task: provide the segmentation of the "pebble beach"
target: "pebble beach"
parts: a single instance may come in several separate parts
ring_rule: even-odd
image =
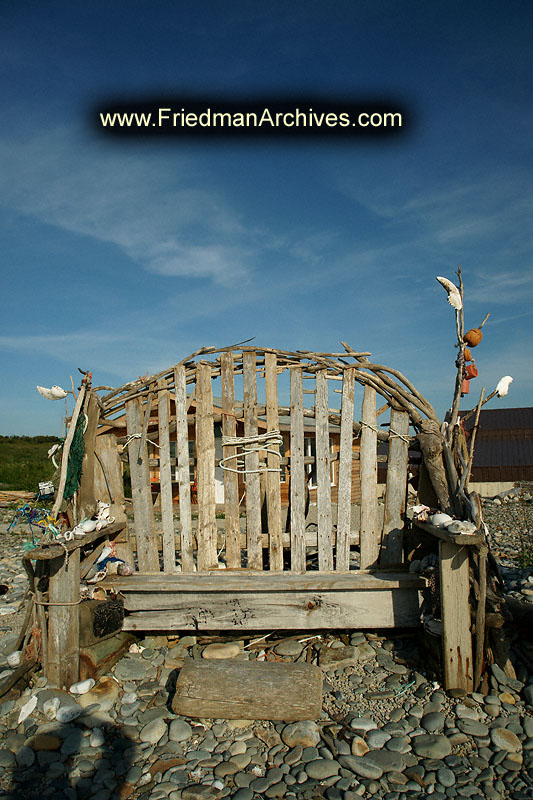
[[[50,688],[39,672],[24,691],[0,698],[0,799],[45,797],[100,800],[199,800],[225,797],[240,800],[263,798],[350,800],[373,797],[379,800],[470,798],[477,800],[533,800],[533,676],[515,654],[516,679],[492,665],[487,692],[452,698],[444,690],[428,656],[424,631],[350,631],[290,633],[272,630],[260,636],[155,636],[139,638],[124,657],[86,693],[77,695]],[[317,721],[285,722],[189,718],[172,712],[171,706],[176,678],[186,659],[223,658],[246,660],[306,661],[318,664],[323,674],[322,714]],[[525,603],[533,602],[533,506],[531,494],[512,492],[484,503],[484,517],[488,526],[491,549],[500,566],[508,594]],[[23,544],[30,536],[24,523],[5,533],[12,516],[4,509],[0,530],[0,583],[10,587],[0,599],[0,683],[10,676],[13,668],[13,650],[24,614],[21,608],[27,583],[21,560]]]

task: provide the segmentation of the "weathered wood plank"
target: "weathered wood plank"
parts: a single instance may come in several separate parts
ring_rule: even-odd
[[[52,511],[52,516],[57,516],[62,504],[67,474],[69,454],[77,423],[84,401],[86,390],[86,380],[84,379],[77,396],[68,431],[62,450],[62,456],[60,472],[60,478],[55,500]]]
[[[391,409],[390,425],[389,454],[385,497],[384,518],[382,544],[380,562],[384,564],[402,563],[403,545],[403,516],[405,512],[406,504],[407,475],[408,465],[408,441],[402,437],[408,437],[409,427],[409,417],[407,413]]]
[[[170,460],[170,443],[169,432],[170,402],[166,379],[160,379],[157,384],[160,389],[158,396],[159,459],[160,491],[163,536],[163,564],[165,572],[174,572],[176,567],[173,510],[172,491],[172,480]]]
[[[226,563],[228,568],[232,569],[241,567],[240,523],[238,474],[229,470],[224,470],[224,491]],[[236,437],[234,367],[233,354],[228,352],[221,355],[222,407],[222,432],[224,437]],[[223,448],[224,459],[237,454],[237,448],[232,445],[228,445]],[[237,469],[237,458],[232,458],[226,465],[232,469]]]
[[[172,709],[175,713],[196,718],[209,718],[295,721],[318,719],[322,709],[322,672],[317,666],[304,663],[285,663],[247,662],[226,659],[219,663],[191,660],[183,665],[176,686],[176,692],[172,702]]]
[[[361,568],[365,569],[378,563],[380,545],[377,518],[377,440],[376,427],[377,423],[376,410],[376,390],[369,386],[365,386],[362,408],[362,423],[360,457],[361,516],[360,548],[361,552]]]
[[[304,448],[303,395],[303,373],[301,367],[291,368],[290,376],[291,427],[290,434],[290,520],[291,542],[291,571],[296,572],[305,572],[306,564],[305,541],[305,481]]]
[[[183,572],[192,572],[194,568],[190,484],[189,461],[188,429],[187,416],[188,404],[185,367],[181,365],[176,367],[174,372],[176,414],[176,444],[177,472],[179,491],[179,506],[181,533],[180,551],[182,568]]]
[[[468,693],[473,692],[473,681],[474,669],[470,628],[469,579],[469,560],[468,549],[451,543],[439,542],[440,558],[441,601],[443,628],[443,652],[446,689],[461,689]]]
[[[346,369],[344,373],[341,407],[341,420],[339,458],[338,489],[338,512],[336,546],[336,571],[349,571],[349,553],[351,526],[351,504],[353,455],[352,451],[353,445],[354,393],[355,381],[355,369]]]
[[[420,597],[417,589],[402,589],[354,591],[319,591],[311,589],[305,592],[268,591],[263,593],[250,592],[177,593],[172,599],[170,609],[158,609],[159,596],[147,595],[148,599],[129,594],[124,598],[126,609],[138,604],[143,610],[133,612],[125,617],[124,630],[184,629],[215,630],[229,630],[241,627],[248,630],[271,630],[274,619],[276,628],[310,630],[340,628],[384,628],[417,626],[420,622]]]
[[[79,609],[80,551],[77,549],[70,553],[67,560],[64,555],[50,561],[50,568],[48,620],[48,672],[46,676],[50,685],[62,688],[68,688],[79,679]]]
[[[281,485],[279,472],[268,472],[266,480],[267,484],[266,489],[269,539],[269,559],[271,571],[283,571],[283,554],[281,508]],[[266,402],[267,431],[279,430],[277,379],[277,356],[272,353],[265,353],[265,380]],[[269,470],[280,470],[280,459],[272,453],[267,453],[267,466]],[[279,453],[279,445],[269,445],[269,449]]]
[[[52,560],[65,555],[65,547],[69,553],[80,548],[104,538],[115,538],[117,534],[125,529],[125,522],[120,523],[113,523],[98,531],[91,532],[84,535],[82,539],[76,539],[64,543],[64,546],[59,544],[46,544],[40,545],[30,551],[25,551],[22,557],[26,560]]]
[[[262,569],[261,524],[261,508],[259,466],[259,452],[252,452],[245,457],[246,481],[247,554],[247,563],[250,569]],[[257,398],[256,364],[256,352],[244,352],[243,362],[244,437],[256,437],[258,433]]]
[[[96,436],[95,451],[94,491],[96,500],[110,503],[110,516],[115,517],[115,522],[125,522],[127,518],[125,506],[122,463],[119,456],[116,438],[112,432]]]
[[[198,512],[198,549],[197,562],[199,570],[207,570],[215,568],[218,562],[216,544],[215,487],[214,483],[215,455],[211,369],[210,365],[200,363],[197,368],[196,397],[197,395],[196,432]]]
[[[99,409],[96,396],[93,392],[89,392],[86,400],[87,428],[84,435],[85,453],[84,453],[80,485],[78,491],[78,498],[79,520],[86,518],[90,518],[96,513],[96,503],[98,498],[95,495],[95,473],[96,469],[95,446],[99,415]]]
[[[137,444],[138,439],[133,439],[128,449],[130,467],[134,516],[139,570],[143,572],[159,572],[159,560],[155,536],[155,527],[149,477],[148,456],[146,448],[139,452]],[[129,401],[126,405],[127,428],[128,436],[141,434],[141,407],[139,399]]]
[[[426,580],[415,574],[393,570],[379,570],[374,572],[324,573],[317,572],[295,573],[291,572],[275,573],[243,569],[242,571],[215,570],[207,572],[173,574],[145,575],[138,573],[128,577],[114,576],[105,580],[102,585],[112,584],[125,595],[132,593],[158,593],[167,592],[179,594],[183,592],[216,593],[226,591],[234,594],[238,592],[267,593],[302,591],[362,591],[407,588],[425,588]]]
[[[319,571],[329,571],[333,569],[332,525],[331,504],[331,477],[329,431],[327,370],[323,369],[316,372],[316,455],[318,530],[318,551]]]

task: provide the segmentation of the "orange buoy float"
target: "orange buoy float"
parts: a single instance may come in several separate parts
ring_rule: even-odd
[[[471,347],[475,347],[481,342],[483,335],[481,329],[477,328],[473,328],[466,332],[463,337],[463,341],[467,343]]]

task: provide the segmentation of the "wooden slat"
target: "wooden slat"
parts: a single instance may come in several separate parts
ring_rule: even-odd
[[[306,547],[314,548],[318,548],[318,535],[316,529],[310,529],[308,528],[305,533],[305,537]],[[225,532],[217,527],[217,551],[225,548]],[[353,530],[350,534],[350,545],[353,546],[359,545],[359,530]],[[284,532],[282,536],[282,543],[284,548],[290,549],[290,532]],[[262,533],[262,549],[269,549],[269,537],[267,532]],[[246,550],[246,533],[241,531],[239,541],[241,550]],[[175,545],[177,551],[181,549],[181,537],[179,533],[175,533]],[[156,538],[161,541],[161,550],[162,548],[162,533],[156,531]],[[336,533],[334,529],[332,536],[334,547],[336,543]],[[136,537],[132,533],[132,541]]]
[[[304,449],[303,394],[303,373],[301,367],[291,368],[290,377],[291,421],[290,440],[290,515],[291,537],[291,571],[296,572],[305,572],[306,564],[305,541],[305,482]]]
[[[402,436],[408,437],[409,427],[409,417],[408,413],[391,409],[390,428],[389,452],[385,500],[383,534],[380,561],[385,564],[394,564],[402,562],[403,548],[403,516],[405,512],[406,504],[407,475],[408,465],[408,442],[403,440]]]
[[[181,563],[183,572],[192,572],[194,568],[191,511],[191,500],[189,462],[188,429],[187,417],[188,401],[186,387],[185,366],[176,366],[174,373],[176,412],[176,440],[177,472],[179,491],[179,507],[181,531]]]
[[[360,458],[361,514],[361,531],[360,535],[361,543],[361,568],[365,569],[377,563],[380,545],[377,518],[377,434],[375,429],[377,424],[376,409],[376,390],[369,386],[365,386],[362,408],[362,422]]]
[[[317,493],[318,533],[318,552],[319,570],[324,571],[331,571],[333,567],[331,498],[331,479],[328,404],[328,395],[327,372],[324,368],[316,373],[316,459]]]
[[[269,535],[269,558],[271,571],[283,571],[282,523],[281,516],[281,485],[279,472],[267,472],[267,486],[266,492],[267,498],[268,529]],[[277,355],[272,353],[265,353],[265,380],[266,402],[267,431],[279,430],[277,379]],[[272,453],[267,453],[267,465],[269,469],[280,470],[280,459]],[[269,445],[269,449],[279,452],[279,445]]]
[[[326,592],[310,589],[309,591],[291,592],[238,593],[214,592],[210,594],[181,593],[172,598],[171,609],[151,610],[158,605],[156,599],[150,596],[151,605],[147,603],[144,611],[134,611],[124,619],[124,630],[152,630],[156,629],[175,630],[185,629],[212,630],[230,630],[241,627],[245,629],[270,630],[274,621],[277,629],[313,630],[339,628],[369,629],[415,626],[420,624],[420,593],[415,589],[368,590],[363,592],[337,591]],[[128,595],[126,605],[135,603],[133,597]]]
[[[349,571],[349,549],[351,526],[351,504],[353,457],[353,430],[355,369],[349,369],[344,371],[342,394],[338,484],[338,509],[336,555],[336,571]]]
[[[169,430],[170,402],[166,379],[160,379],[157,384],[160,389],[158,396],[159,459],[160,493],[163,536],[163,563],[165,572],[173,572],[176,568],[173,512],[172,489],[172,480],[170,460],[170,445]]]
[[[253,593],[262,592],[269,593],[303,591],[347,591],[364,592],[372,590],[407,588],[424,588],[427,584],[426,580],[418,575],[404,571],[380,569],[373,571],[355,571],[344,573],[310,571],[298,574],[289,571],[273,573],[266,571],[250,571],[244,568],[240,571],[216,570],[206,572],[148,575],[137,573],[129,577],[113,576],[104,580],[103,585],[112,585],[125,596],[134,593],[142,593],[154,594],[167,592],[178,595],[183,592],[216,593],[223,591],[235,594],[240,591]]]
[[[441,603],[443,627],[443,653],[445,672],[445,689],[461,689],[468,693],[473,692],[473,681],[474,669],[470,628],[469,579],[469,559],[468,548],[443,541],[439,542],[440,552]]]
[[[66,561],[64,554],[52,560],[50,564],[49,599],[51,605],[48,608],[49,619],[48,628],[48,655],[47,678],[50,685],[62,688],[68,688],[79,679],[79,607],[80,559],[80,550],[75,549]]]
[[[258,472],[259,460],[258,451],[245,456],[246,482],[247,551],[247,564],[250,569],[262,569],[260,476]],[[245,437],[257,436],[258,430],[256,367],[256,352],[245,352],[243,356],[244,426],[244,433]]]
[[[137,439],[133,439],[128,449],[131,479],[136,540],[137,544],[138,565],[140,572],[159,572],[159,560],[155,534],[155,528],[149,478],[148,455],[146,447],[140,454],[138,448]],[[128,435],[141,433],[141,408],[140,399],[133,399],[126,404],[127,429]]]
[[[232,569],[241,567],[240,526],[238,474],[225,469],[224,474],[224,503],[225,511],[226,563],[228,568]],[[223,436],[236,437],[234,370],[233,354],[228,352],[221,355],[222,405],[222,430]],[[235,456],[238,449],[234,446],[224,446],[223,451],[223,457]],[[226,463],[233,469],[237,469],[237,460],[235,458]]]
[[[197,476],[198,508],[198,551],[197,562],[199,570],[207,570],[215,568],[218,562],[216,547],[216,521],[214,472],[215,468],[215,451],[213,417],[213,408],[211,374],[211,367],[207,364],[200,363],[197,368],[196,398],[197,396],[196,430]]]
[[[89,392],[86,401],[86,410],[88,422],[84,437],[85,451],[84,455],[80,485],[78,491],[78,497],[79,519],[90,518],[96,513],[96,503],[98,499],[95,495],[95,472],[98,467],[95,456],[95,443],[98,424],[99,410],[97,398],[93,392]]]

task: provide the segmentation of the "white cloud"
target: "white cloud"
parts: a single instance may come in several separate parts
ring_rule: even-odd
[[[236,278],[243,280],[253,271],[256,248],[253,231],[247,231],[238,214],[229,208],[223,196],[211,190],[193,188],[193,184],[205,180],[205,176],[190,174],[191,168],[185,159],[172,157],[172,161],[155,158],[148,160],[141,150],[138,156],[103,145],[96,140],[81,141],[73,134],[56,131],[24,142],[0,141],[0,185],[3,204],[52,226],[116,245],[133,261],[149,271],[162,275],[207,278],[218,284],[225,284]]]

